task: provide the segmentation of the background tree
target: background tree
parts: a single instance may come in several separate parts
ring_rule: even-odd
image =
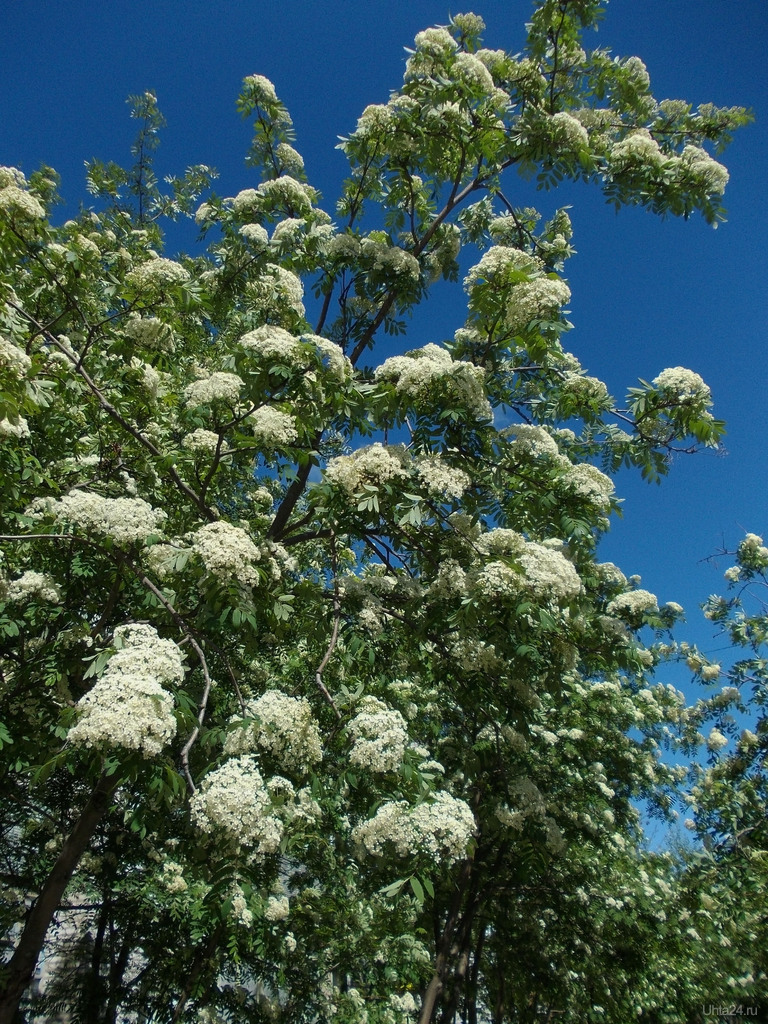
[[[56,175],[0,170],[0,418],[3,495],[3,857],[11,894],[0,1021],[12,1021],[47,937],[54,967],[40,1007],[86,1021],[275,1020],[522,1020],[556,1010],[567,1019],[672,1019],[681,996],[672,969],[654,972],[646,949],[653,942],[681,967],[669,912],[674,864],[641,854],[636,798],[667,805],[677,773],[660,760],[660,740],[682,718],[681,696],[646,679],[659,655],[644,627],[664,633],[681,614],[597,558],[597,543],[617,506],[610,473],[628,463],[653,480],[667,470],[669,452],[718,443],[708,386],[694,371],[672,366],[616,402],[563,346],[571,224],[562,208],[545,220],[506,194],[514,167],[551,188],[565,178],[595,182],[613,202],[718,222],[727,172],[703,147],[724,144],[747,113],[653,99],[643,62],[581,49],[581,34],[601,13],[597,2],[547,0],[536,8],[522,56],[482,47],[483,21],[471,13],[417,35],[400,92],[366,110],[343,146],[351,167],[333,223],[306,178],[287,112],[265,77],[246,77],[237,106],[255,129],[248,160],[263,180],[229,199],[210,193],[211,169],[196,166],[161,189],[151,161],[162,122],[153,93],[132,98],[140,129],[130,170],[93,161],[87,171],[95,208],[55,226]],[[452,340],[393,355],[380,336],[403,334],[409,314],[438,279],[464,283],[468,316]],[[194,216],[206,243],[176,261],[161,255],[165,220]],[[603,967],[620,956],[624,992],[608,986]],[[712,993],[728,983],[722,961],[706,962]]]

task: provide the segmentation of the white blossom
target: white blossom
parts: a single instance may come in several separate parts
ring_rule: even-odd
[[[420,480],[431,496],[439,500],[459,499],[471,485],[472,481],[468,474],[447,464],[439,454],[425,456],[416,460],[416,471]]]
[[[632,622],[644,614],[658,611],[658,601],[655,595],[643,589],[638,589],[618,595],[609,602],[606,609],[609,615],[613,615]]]
[[[474,585],[485,598],[515,597],[527,591],[539,600],[555,603],[568,603],[582,592],[582,583],[572,563],[559,551],[552,547],[526,539],[514,530],[498,529],[481,536],[477,542],[478,550],[490,558],[475,572]],[[514,565],[492,559],[494,555],[505,555]]]
[[[323,754],[319,728],[306,698],[291,697],[278,690],[270,689],[260,697],[246,704],[246,715],[253,721],[231,731],[225,745],[225,753],[245,753],[257,747],[267,751],[287,769],[294,769],[303,772],[322,759]]]
[[[295,421],[293,417],[271,406],[262,406],[249,416],[247,422],[254,435],[256,442],[265,448],[272,449],[291,445],[297,440],[298,434]]]
[[[284,920],[290,915],[290,902],[288,896],[270,896],[264,911],[264,916],[268,921],[275,922]]]
[[[189,272],[175,261],[162,257],[156,257],[141,264],[128,273],[126,281],[139,291],[161,291],[187,283],[190,279]]]
[[[718,729],[713,727],[706,739],[706,746],[710,751],[715,752],[727,746],[728,742],[728,738]]]
[[[8,417],[4,417],[0,422],[0,436],[8,436],[20,438],[28,437],[30,433],[28,422],[23,416],[17,416],[16,422],[12,422]]]
[[[696,179],[698,184],[704,187],[709,195],[720,195],[724,192],[730,176],[725,166],[715,160],[702,148],[690,144],[685,146],[681,156],[681,163],[685,170]]]
[[[354,742],[349,756],[350,763],[359,767],[366,768],[375,773],[396,771],[400,766],[408,739],[407,726],[401,713],[391,709],[379,699],[370,696],[363,699],[360,712],[352,719],[347,729]]]
[[[247,76],[243,80],[243,86],[258,102],[265,103],[277,103],[278,101],[274,85],[269,79],[261,75],[256,74]]]
[[[509,437],[514,447],[515,453],[521,453],[531,457],[555,457],[560,453],[557,443],[548,431],[540,426],[524,424],[509,426],[501,431],[502,436]]]
[[[398,856],[409,857],[423,853],[435,862],[451,863],[464,857],[475,830],[475,821],[470,807],[463,801],[444,792],[436,793],[433,801],[411,807],[404,801],[384,803],[373,818],[357,826],[353,831],[352,839],[364,852],[374,856],[383,856],[391,847]]]
[[[278,326],[267,324],[240,337],[238,344],[260,361],[267,363],[278,363],[288,365],[303,365],[304,359],[304,352],[299,339],[290,334],[287,330]]]
[[[364,447],[350,455],[337,457],[330,460],[325,471],[325,480],[352,496],[358,494],[366,483],[378,487],[384,484],[409,478],[409,458],[403,446],[387,447],[377,442],[372,445]]]
[[[148,757],[158,755],[176,734],[173,697],[163,687],[183,680],[184,669],[181,651],[172,641],[161,639],[154,628],[147,624],[134,624],[117,628],[114,633],[114,644],[118,649],[110,658],[97,683],[78,703],[79,719],[68,735],[68,742],[91,747],[119,747],[143,752]]]
[[[696,373],[683,367],[674,367],[663,370],[652,382],[657,389],[664,394],[672,397],[681,402],[692,403],[699,407],[707,407],[711,402],[711,393],[709,388],[700,376]]]
[[[14,603],[25,602],[31,598],[37,598],[42,601],[55,604],[61,602],[61,595],[60,588],[49,574],[28,570],[20,577],[10,582],[8,586],[7,601]]]
[[[255,563],[261,559],[261,553],[245,530],[223,521],[204,524],[190,537],[192,548],[200,557],[209,573],[225,582],[237,580],[250,585],[256,584],[259,578]]]
[[[209,773],[191,799],[190,806],[193,821],[202,832],[215,835],[220,833],[238,850],[244,847],[261,856],[277,852],[283,833],[283,823],[275,812],[269,792],[254,757],[247,755],[229,759],[220,767]]]
[[[202,428],[198,428],[182,438],[182,446],[187,449],[193,452],[203,452],[211,454],[215,453],[220,441],[220,436],[215,432]]]
[[[23,378],[29,371],[31,367],[31,360],[24,350],[0,334],[0,368],[6,369],[11,375],[17,379]]]
[[[491,418],[491,409],[484,388],[485,372],[483,368],[464,361],[454,361],[449,352],[434,343],[401,356],[391,357],[375,370],[375,379],[392,383],[397,393],[414,401],[417,407],[426,401],[448,403],[457,403],[478,419],[487,419]]]
[[[4,213],[13,218],[21,218],[27,220],[40,220],[45,218],[45,211],[39,200],[24,189],[14,184],[10,184],[0,189],[0,214]]]
[[[50,510],[58,523],[67,522],[97,535],[110,538],[119,544],[130,544],[143,541],[151,535],[158,533],[166,514],[163,510],[154,508],[142,499],[133,497],[115,498],[106,498],[92,492],[75,489],[62,498],[51,503]]]
[[[205,405],[209,405],[217,401],[225,402],[231,406],[237,402],[244,382],[238,375],[228,372],[215,372],[186,386],[184,393],[187,406],[193,408]]]

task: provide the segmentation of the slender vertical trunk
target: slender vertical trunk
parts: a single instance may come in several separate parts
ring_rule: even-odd
[[[419,1020],[419,1024],[430,1024],[433,1018],[438,1000],[443,990],[451,952],[454,942],[454,933],[461,914],[462,905],[472,879],[473,861],[468,859],[464,862],[457,883],[455,896],[440,937],[433,975],[423,997]]]
[[[128,926],[116,960],[111,961],[109,988],[104,1018],[104,1024],[116,1024],[119,1001],[124,991],[123,979],[133,945],[133,940],[136,930],[136,925],[134,923]]]
[[[116,777],[102,774],[76,824],[66,841],[38,897],[30,911],[12,958],[2,970],[0,986],[0,1024],[13,1024],[23,995],[30,983],[51,922],[67,886],[100,821],[108,808],[110,799],[118,781]]]
[[[467,992],[467,1003],[466,1016],[467,1024],[477,1024],[477,996],[479,985],[479,976],[482,959],[483,948],[487,932],[487,924],[482,920],[478,927],[478,939],[474,954],[472,968],[468,981]]]
[[[176,1005],[171,1024],[176,1024],[180,1019],[187,1003],[192,995],[204,969],[209,963],[217,947],[222,929],[218,927],[211,935],[206,945],[198,950],[189,973],[183,990]]]
[[[452,983],[443,1007],[442,1024],[453,1024],[461,1000],[462,994],[466,990],[467,976],[472,945],[473,928],[478,907],[478,896],[475,885],[473,885],[468,904],[456,930],[456,936],[451,948],[451,958],[454,964]]]

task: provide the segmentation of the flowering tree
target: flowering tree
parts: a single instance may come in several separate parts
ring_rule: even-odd
[[[565,209],[545,219],[506,195],[517,168],[549,189],[565,178],[593,181],[612,202],[718,222],[728,172],[703,147],[724,145],[746,112],[654,99],[642,61],[582,50],[581,34],[601,13],[595,0],[545,0],[536,7],[521,57],[481,46],[482,19],[468,13],[417,35],[400,92],[365,111],[343,146],[351,167],[333,221],[306,180],[287,111],[263,76],[246,77],[237,106],[255,128],[248,160],[262,180],[231,199],[214,195],[208,167],[193,167],[163,190],[151,172],[161,119],[153,94],[133,98],[140,127],[132,169],[92,162],[87,175],[96,208],[55,226],[56,175],[0,169],[0,471],[2,483],[2,646],[3,870],[10,886],[0,1022],[11,1022],[45,944],[49,954],[45,991],[35,1004],[83,1020],[426,1021],[531,1020],[542,1006],[570,1021],[670,1012],[684,955],[660,924],[677,880],[671,861],[641,853],[636,797],[666,805],[678,772],[660,762],[659,740],[684,714],[679,693],[647,680],[659,652],[639,637],[643,627],[666,631],[680,615],[596,555],[616,504],[611,473],[629,463],[658,478],[672,451],[716,444],[721,433],[705,382],[688,368],[667,368],[617,402],[563,345],[571,228]],[[452,339],[394,354],[381,338],[403,334],[407,317],[437,279],[463,280],[468,313]],[[206,242],[191,257],[162,257],[164,220],[194,217]],[[655,944],[665,967],[654,972],[639,952]],[[718,980],[722,964],[711,956],[699,973]]]

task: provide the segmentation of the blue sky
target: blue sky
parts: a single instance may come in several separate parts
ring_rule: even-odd
[[[611,0],[599,32],[586,43],[645,60],[656,96],[753,107],[757,123],[740,131],[724,158],[732,177],[726,196],[729,221],[715,232],[700,220],[662,222],[639,209],[613,213],[596,189],[578,186],[538,197],[542,213],[571,202],[577,253],[565,269],[573,292],[569,349],[620,398],[639,378],[652,379],[666,366],[683,365],[700,372],[713,389],[716,415],[728,421],[727,454],[679,458],[659,488],[626,471],[616,481],[626,509],[602,547],[602,556],[643,577],[643,585],[665,600],[682,602],[689,614],[689,634],[713,654],[718,649],[696,607],[710,592],[721,590],[721,571],[703,560],[723,546],[735,547],[745,530],[768,534],[765,402],[768,374],[764,356],[768,221],[765,198],[768,164],[765,125],[768,112],[768,10],[764,0]],[[335,138],[350,131],[365,104],[384,101],[401,82],[405,47],[419,29],[448,20],[448,0],[259,0],[107,0],[58,0],[44,4],[7,0],[0,8],[0,163],[20,165],[27,174],[45,161],[61,173],[63,194],[74,206],[84,198],[83,160],[95,157],[128,163],[133,128],[124,101],[128,94],[154,89],[168,122],[157,161],[159,174],[178,173],[191,163],[208,163],[221,171],[217,192],[230,195],[257,182],[243,161],[250,133],[233,108],[242,76],[256,72],[270,77],[292,114],[310,181],[323,192],[325,209],[332,211],[346,167]],[[530,0],[479,0],[453,10],[475,9],[487,21],[486,45],[517,51],[523,43]],[[405,349],[446,338],[463,322],[462,297],[458,288],[451,299],[443,289],[429,302],[401,346]],[[506,193],[514,201],[531,202],[526,186],[511,178]]]

